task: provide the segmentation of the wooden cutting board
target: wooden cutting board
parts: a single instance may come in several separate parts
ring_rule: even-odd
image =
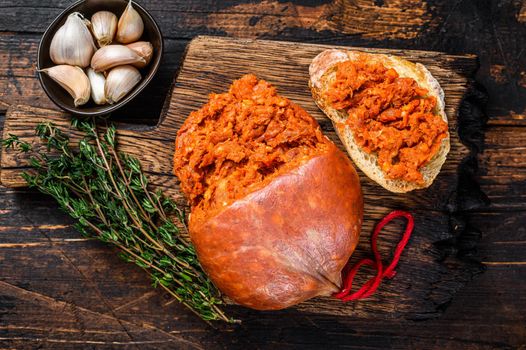
[[[376,295],[364,301],[344,304],[333,298],[317,298],[295,306],[299,312],[326,313],[371,318],[385,317],[390,318],[402,317],[413,319],[432,317],[440,313],[456,291],[478,270],[477,266],[457,259],[453,256],[445,257],[444,252],[461,232],[453,223],[458,183],[458,168],[470,152],[461,142],[457,130],[460,119],[467,109],[461,107],[463,99],[471,84],[471,77],[477,68],[476,56],[470,55],[455,56],[442,53],[421,51],[353,48],[370,52],[394,54],[425,65],[438,80],[445,91],[447,112],[451,136],[451,150],[440,174],[430,188],[405,194],[390,193],[367,178],[359,171],[365,199],[364,223],[360,243],[350,262],[370,254],[369,239],[374,224],[392,209],[406,209],[413,213],[416,221],[415,231],[408,247],[404,253],[395,278],[383,284]],[[178,182],[171,172],[176,133],[189,113],[205,103],[210,92],[225,92],[233,80],[247,73],[252,73],[274,84],[280,93],[303,107],[318,120],[325,134],[343,149],[328,119],[322,114],[313,101],[308,86],[308,67],[312,58],[329,46],[256,40],[246,40],[203,36],[195,39],[188,45],[185,58],[157,127],[134,129],[124,127],[119,129],[119,149],[139,158],[153,185],[161,188],[182,203],[186,203],[178,189]],[[11,133],[38,146],[40,141],[34,137],[34,128],[40,121],[51,121],[67,130],[69,126],[69,116],[54,110],[41,109],[33,106],[11,106],[7,112],[4,129],[4,138]],[[0,180],[5,187],[21,187],[26,185],[20,175],[27,168],[28,158],[11,150],[1,150]],[[393,247],[398,241],[402,226],[401,221],[386,228],[379,247],[387,261]]]

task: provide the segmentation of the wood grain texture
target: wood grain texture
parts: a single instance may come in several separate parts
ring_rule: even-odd
[[[500,349],[518,349],[526,338],[524,327],[525,317],[518,307],[510,309],[510,305],[525,305],[524,294],[520,287],[502,290],[502,286],[518,286],[526,277],[526,269],[515,268],[511,273],[505,266],[488,266],[487,271],[458,292],[442,317],[423,322],[383,316],[374,319],[351,316],[329,316],[325,314],[313,314],[292,309],[276,312],[257,312],[246,309],[234,310],[244,321],[241,326],[220,331],[211,329],[161,292],[152,288],[144,272],[118,259],[114,251],[98,241],[83,240],[70,225],[71,220],[43,195],[23,189],[0,189],[4,201],[0,205],[0,219],[3,229],[0,233],[4,245],[0,245],[0,348],[32,349],[39,347],[43,349],[123,348],[158,349],[184,348],[182,338],[197,344],[192,348],[219,349],[273,349],[379,348]],[[480,244],[484,249],[484,260],[493,261],[503,258],[502,252],[490,248],[502,239],[502,230],[510,232],[509,241],[526,240],[525,230],[514,230],[521,221],[521,215],[482,213],[473,218],[473,222],[483,224],[485,233]]]
[[[299,0],[293,1],[271,0],[256,1],[252,0],[225,1],[179,0],[166,2],[161,0],[139,1],[150,10],[158,22],[165,37],[171,40],[189,40],[199,34],[218,35],[229,35],[237,37],[288,40],[343,45],[352,45],[442,51],[454,54],[463,53],[473,53],[479,55],[481,66],[476,78],[488,89],[490,99],[487,109],[492,123],[503,124],[526,125],[526,56],[523,52],[523,39],[526,35],[526,27],[524,23],[524,2],[520,0],[413,0],[409,1],[391,0],[340,0],[326,1]],[[17,32],[15,41],[36,40],[50,22],[64,9],[72,3],[68,0],[18,1],[10,0],[0,2],[0,31]],[[12,43],[9,52],[29,62],[34,62],[34,53],[25,50],[28,45]],[[13,97],[34,94],[35,90],[30,89],[33,79],[19,78],[19,91]],[[11,64],[9,60],[0,63],[6,68]],[[136,115],[131,108],[128,118]],[[39,15],[39,20],[35,20],[34,13]],[[1,34],[11,36],[12,32]],[[39,103],[47,103],[44,98]]]
[[[203,28],[205,34],[215,34],[222,33],[234,35],[244,31],[245,36],[255,37],[261,35],[284,34],[288,30],[299,29],[311,31],[325,37],[332,31],[350,35],[364,34],[364,24],[370,25],[366,34],[370,37],[405,38],[413,38],[434,20],[427,3],[416,0],[405,1],[389,0],[381,4],[369,0],[341,1],[301,1],[303,2],[268,0],[259,2],[230,0],[205,2],[193,0],[188,1],[182,0],[171,1],[167,3],[159,0],[154,0],[147,3],[153,14],[169,34],[192,38],[196,28]],[[42,23],[33,21],[28,18],[18,18],[14,15],[16,10],[35,3],[28,1],[17,1],[9,0],[3,2],[0,8],[8,10],[0,25],[0,30],[22,26],[27,32],[42,31]],[[71,2],[46,0],[39,2],[35,8],[48,23],[55,17],[57,12],[68,6]],[[178,16],[162,16],[167,12]]]
[[[479,181],[484,188],[486,193],[491,201],[491,208],[498,211],[522,210],[526,210],[526,194],[524,190],[526,187],[526,154],[525,150],[526,138],[526,131],[523,127],[500,126],[492,128],[486,132],[486,139],[484,152],[479,157],[479,162],[481,169],[478,175]]]
[[[458,182],[457,169],[469,151],[460,141],[457,130],[457,118],[462,100],[470,84],[469,76],[477,69],[474,56],[454,56],[438,53],[419,51],[375,50],[367,51],[397,54],[426,65],[441,83],[446,95],[446,110],[449,119],[451,136],[451,151],[439,177],[429,189],[400,195],[387,192],[361,174],[361,179],[365,200],[365,219],[362,238],[353,260],[366,256],[369,251],[368,234],[378,220],[390,210],[401,208],[411,210],[415,215],[417,224],[411,245],[406,252],[396,279],[384,285],[380,293],[362,303],[344,304],[332,298],[320,298],[306,302],[296,307],[298,311],[316,314],[353,315],[365,318],[398,317],[413,319],[435,317],[440,311],[440,306],[446,304],[457,289],[477,271],[477,266],[451,259],[446,263],[438,263],[443,253],[433,244],[451,239],[456,235],[451,229],[447,205],[454,201]],[[150,176],[153,185],[162,187],[164,191],[184,205],[185,201],[178,189],[178,181],[171,173],[175,134],[189,113],[206,102],[208,93],[225,91],[233,80],[247,73],[252,73],[276,85],[279,92],[301,105],[319,121],[324,131],[339,147],[343,148],[329,122],[313,103],[307,84],[309,64],[312,58],[327,47],[318,45],[293,44],[278,42],[230,39],[211,37],[199,37],[191,42],[164,114],[158,126],[145,130],[119,129],[119,150],[134,155],[140,159],[144,169]],[[15,105],[7,111],[3,137],[13,134],[37,147],[43,147],[34,136],[34,126],[41,121],[51,121],[67,131],[69,120],[68,116],[51,110]],[[27,166],[27,157],[13,150],[3,150],[0,178],[4,186],[13,187],[26,185],[19,175]],[[387,255],[399,238],[400,225],[393,225],[386,230],[382,252]],[[73,138],[79,136],[73,132],[69,132]]]
[[[315,315],[292,310],[276,313],[253,313],[249,310],[240,310],[244,323],[239,328],[222,332],[210,329],[173,303],[168,305],[164,295],[152,289],[146,276],[139,270],[118,260],[112,250],[95,242],[74,248],[80,235],[70,227],[45,230],[69,221],[46,196],[21,188],[7,189],[0,186],[0,281],[6,276],[22,276],[10,282],[23,289],[70,303],[68,309],[53,309],[44,302],[36,302],[22,290],[0,289],[0,349],[44,349],[117,348],[166,349],[181,348],[182,344],[165,333],[180,335],[207,349],[318,349],[388,349],[521,349],[526,346],[525,291],[526,265],[508,264],[488,265],[486,271],[460,290],[440,318],[421,322],[398,319],[362,319],[358,317]],[[271,10],[267,1],[254,0],[218,1],[187,0],[181,1],[137,0],[153,13],[165,37],[166,51],[161,68],[146,94],[141,94],[129,108],[115,113],[112,118],[138,123],[155,124],[185,46],[192,37],[201,34],[227,35],[343,45],[443,51],[454,54],[473,53],[479,56],[481,65],[475,78],[487,89],[489,100],[485,110],[489,117],[487,134],[493,141],[479,157],[479,181],[494,203],[489,209],[470,209],[463,214],[471,225],[482,231],[478,250],[469,254],[483,262],[526,262],[524,246],[526,239],[525,183],[516,177],[526,171],[522,141],[526,124],[526,72],[524,0],[426,0],[411,3],[424,19],[420,28],[415,26],[409,30],[411,38],[403,39],[399,32],[392,35],[389,31],[405,30],[415,22],[405,23],[404,2],[385,0],[355,1],[318,1],[308,0],[272,1],[278,9],[286,9],[287,16]],[[0,2],[0,131],[8,105],[19,104],[55,108],[42,94],[31,66],[35,59],[38,40],[46,27],[72,0],[11,0]],[[47,244],[41,232],[46,233],[66,254],[84,262],[83,269],[96,283],[89,287],[83,282],[86,276],[76,275],[71,264],[59,264],[65,258],[55,249],[44,247],[35,255],[27,244]],[[105,318],[81,322],[83,312],[76,305],[104,313],[114,309],[118,319],[141,325],[140,333],[133,328],[127,335],[123,327],[109,325]],[[340,13],[355,11],[354,17],[316,17],[321,8],[335,5],[341,6]],[[45,281],[49,274],[66,276],[73,284],[60,279],[51,283]],[[317,22],[334,22],[329,29],[316,30]],[[480,133],[481,128],[477,124],[466,126],[471,132]],[[97,283],[110,306],[101,303]],[[458,194],[463,203],[471,191]],[[70,309],[82,315],[70,319]],[[354,27],[352,33],[341,30],[346,27]],[[136,337],[143,344],[131,344]],[[383,33],[377,30],[380,25],[387,29]],[[245,5],[243,14],[239,13],[240,5]],[[470,199],[464,207],[473,207]],[[368,35],[374,25],[375,35]],[[382,9],[382,16],[373,16]],[[14,246],[3,249],[2,244]]]

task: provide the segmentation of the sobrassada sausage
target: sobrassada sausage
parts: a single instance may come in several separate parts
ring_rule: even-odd
[[[305,110],[285,98],[278,95],[274,87],[252,75],[246,75],[232,84],[229,92],[222,94],[211,94],[209,102],[199,110],[191,114],[178,133],[174,158],[174,172],[181,180],[181,188],[189,200],[192,208],[189,223],[190,235],[202,266],[216,286],[234,301],[245,306],[260,310],[281,309],[319,295],[328,295],[340,289],[341,271],[357,244],[362,221],[363,203],[359,179],[349,159],[329,140],[322,134],[318,124]]]

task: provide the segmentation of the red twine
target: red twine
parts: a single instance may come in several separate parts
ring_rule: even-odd
[[[368,259],[361,259],[348,273],[344,282],[343,289],[339,292],[332,295],[344,302],[366,298],[374,293],[381,283],[382,279],[386,278],[389,279],[393,278],[396,274],[395,268],[398,263],[402,253],[409,240],[414,227],[414,220],[412,215],[407,212],[397,210],[390,213],[381,220],[375,228],[371,240],[371,247],[374,254],[374,260]],[[380,232],[385,225],[399,217],[405,217],[407,220],[407,225],[404,233],[394,252],[393,259],[384,271],[382,260],[377,248],[377,239]],[[369,266],[377,270],[376,276],[371,278],[357,291],[351,294],[352,284],[355,277],[359,269],[365,265]]]

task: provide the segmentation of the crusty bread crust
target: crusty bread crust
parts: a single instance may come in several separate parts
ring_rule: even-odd
[[[365,56],[368,60],[380,62],[386,67],[395,69],[400,76],[414,79],[422,88],[426,88],[431,96],[437,97],[437,107],[435,113],[441,116],[444,121],[448,122],[445,109],[444,93],[438,82],[431,74],[426,67],[418,63],[413,63],[395,56],[380,54],[373,54],[362,52],[330,49],[324,51],[314,58],[309,68],[310,79],[309,84],[314,100],[321,110],[331,119],[339,137],[345,146],[349,154],[357,166],[371,179],[386,189],[393,192],[402,193],[430,186],[440,171],[450,149],[450,135],[443,139],[440,147],[436,155],[421,170],[424,180],[423,185],[403,180],[395,180],[387,178],[379,166],[376,154],[363,151],[355,142],[351,129],[345,122],[347,116],[345,111],[334,109],[323,97],[323,92],[329,85],[336,75],[334,67],[336,63],[351,60],[356,60]]]

